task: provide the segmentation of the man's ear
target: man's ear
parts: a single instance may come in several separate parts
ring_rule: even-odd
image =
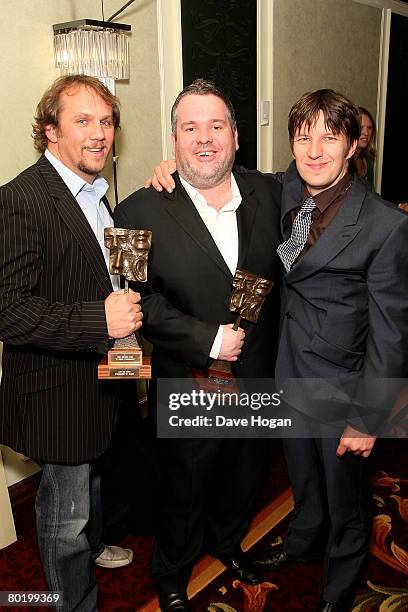
[[[175,150],[176,136],[173,132],[171,135],[172,147],[173,158],[174,156],[175,158]]]
[[[49,141],[55,144],[58,141],[57,126],[52,124],[48,124],[47,126],[46,124],[44,131]]]
[[[235,127],[234,133],[235,147],[236,152],[239,148],[238,135],[238,131]]]
[[[346,156],[346,159],[350,159],[354,154],[356,150],[358,142],[358,140],[354,140],[356,141],[353,141],[348,152]]]

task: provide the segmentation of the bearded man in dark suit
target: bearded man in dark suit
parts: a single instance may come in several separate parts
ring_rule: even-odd
[[[140,296],[133,292],[124,294],[110,277],[107,266],[108,254],[103,243],[103,228],[113,224],[106,196],[107,183],[99,174],[104,166],[120,121],[118,101],[99,80],[84,76],[60,77],[46,92],[37,107],[34,128],[34,143],[41,156],[38,162],[0,189],[0,339],[4,342],[3,373],[0,389],[0,442],[39,461],[42,466],[42,476],[36,500],[37,528],[40,553],[49,590],[62,592],[63,610],[89,612],[97,609],[97,585],[92,570],[92,561],[107,567],[118,567],[131,563],[132,551],[115,547],[106,547],[101,543],[100,478],[96,460],[109,446],[119,399],[119,385],[97,380],[97,365],[109,345],[109,338],[122,338],[141,326]]]
[[[115,224],[119,227],[151,229],[154,235],[149,257],[148,293],[143,299],[145,336],[153,343],[153,367],[155,377],[185,378],[191,375],[191,367],[203,372],[213,358],[230,361],[237,377],[272,377],[274,367],[279,301],[276,289],[267,297],[256,324],[244,322],[237,332],[231,329],[234,316],[229,309],[233,278],[237,268],[244,268],[262,277],[278,280],[280,265],[275,249],[279,241],[279,209],[280,185],[274,180],[231,172],[238,143],[234,110],[228,98],[214,84],[199,79],[179,93],[172,110],[173,143],[178,167],[175,192],[171,194],[142,189],[131,196],[115,210]],[[173,440],[158,440],[164,486],[160,530],[153,556],[153,571],[162,611],[189,610],[186,590],[192,567],[202,547],[221,560],[244,582],[255,584],[262,580],[242,551],[239,544],[248,523],[263,467],[265,446],[263,440],[203,439]]]

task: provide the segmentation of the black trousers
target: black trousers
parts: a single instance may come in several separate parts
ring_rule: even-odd
[[[352,595],[369,547],[372,522],[372,506],[369,476],[369,460],[348,452],[340,458],[335,455],[341,433],[338,430],[338,437],[324,425],[305,419],[305,431],[309,428],[311,434],[320,437],[296,439],[285,439],[283,443],[289,475],[293,490],[295,505],[284,547],[286,551],[292,555],[301,557],[316,554],[322,542],[325,542],[325,554],[323,598],[328,601],[335,602]]]
[[[153,553],[152,566],[154,578],[157,586],[163,593],[180,592],[186,589],[195,560],[203,549],[216,557],[228,556],[237,548],[250,520],[254,501],[264,474],[266,451],[266,440],[222,439],[205,439],[175,440],[158,440],[163,487],[160,505],[160,527]]]

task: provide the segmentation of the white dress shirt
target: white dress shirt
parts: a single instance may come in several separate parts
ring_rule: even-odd
[[[238,259],[238,232],[236,212],[242,201],[242,197],[234,176],[231,173],[231,192],[232,196],[231,200],[227,203],[218,211],[213,207],[208,205],[202,194],[180,176],[180,180],[212,237],[226,264],[230,270],[233,276],[236,271]],[[222,325],[220,325],[209,355],[213,359],[217,359],[219,355],[221,347],[223,335]]]

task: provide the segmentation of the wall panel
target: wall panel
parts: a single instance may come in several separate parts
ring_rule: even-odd
[[[305,92],[320,88],[333,88],[351,97],[355,104],[367,107],[375,117],[376,111],[381,25],[381,10],[346,0],[274,0],[274,15],[273,46],[274,60],[273,167],[275,171],[284,170],[291,158],[287,135],[287,116],[292,104]]]

